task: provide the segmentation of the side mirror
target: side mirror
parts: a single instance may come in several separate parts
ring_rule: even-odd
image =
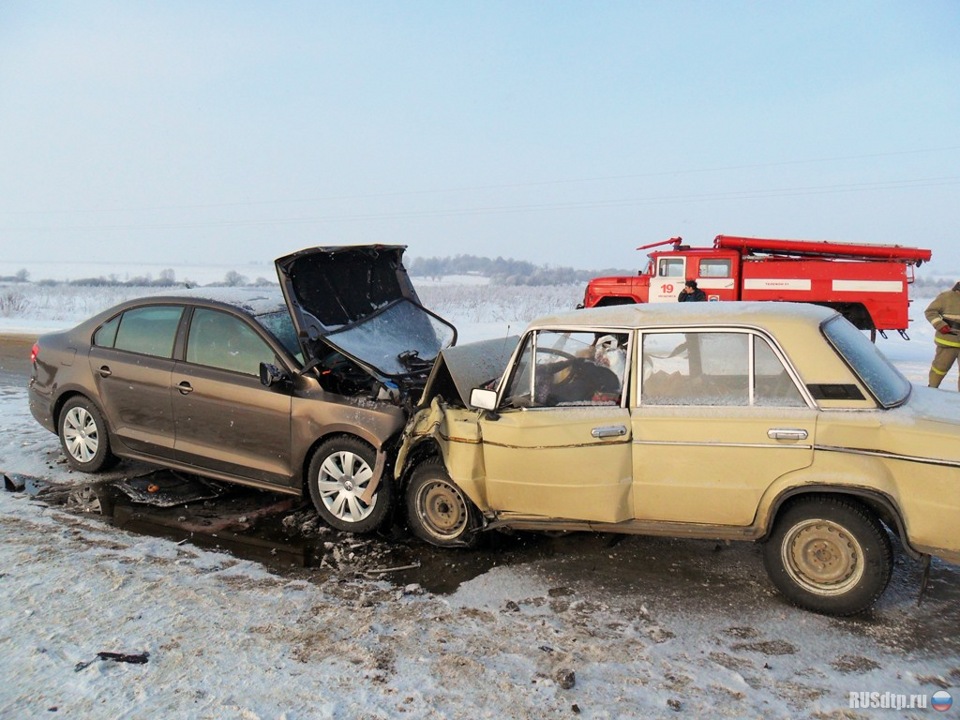
[[[285,373],[279,368],[272,364],[261,362],[259,366],[259,376],[261,384],[266,387],[270,387],[278,383],[283,383],[288,379]]]
[[[471,406],[477,409],[492,411],[495,410],[497,402],[497,391],[480,388],[474,388],[471,390],[470,401]]]

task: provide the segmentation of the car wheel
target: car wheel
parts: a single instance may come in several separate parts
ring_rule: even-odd
[[[105,422],[98,408],[87,398],[77,395],[66,402],[60,413],[58,433],[63,451],[70,466],[83,472],[94,473],[105,469],[114,463],[116,459],[111,450]]]
[[[356,533],[365,533],[377,529],[386,518],[392,498],[392,485],[387,477],[383,477],[369,503],[361,498],[372,480],[376,463],[376,450],[358,438],[342,436],[324,442],[314,454],[309,467],[309,488],[312,500],[320,516],[326,523],[339,530]]]
[[[867,509],[858,503],[839,498],[819,496],[795,501],[779,514],[772,533],[764,547],[764,561],[767,572],[775,586],[792,602],[801,607],[824,614],[840,616],[856,614],[870,607],[886,588],[892,573],[892,549],[888,534],[877,518]]]
[[[452,546],[471,547],[476,545],[479,539],[478,530],[480,523],[479,513],[471,501],[449,477],[440,459],[433,459],[425,462],[415,469],[406,490],[407,519],[410,530],[419,538],[433,545],[444,547]]]

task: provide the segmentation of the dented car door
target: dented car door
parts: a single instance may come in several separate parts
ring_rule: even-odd
[[[632,512],[630,418],[624,403],[626,379],[627,335],[595,332],[572,332],[548,330],[528,333],[504,388],[498,413],[480,419],[487,501],[492,510],[545,517],[614,522],[627,519]]]

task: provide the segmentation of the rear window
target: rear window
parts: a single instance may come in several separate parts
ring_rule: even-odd
[[[892,407],[902,404],[909,396],[911,389],[910,383],[863,333],[843,317],[837,315],[823,324],[822,330],[827,339],[883,407]]]

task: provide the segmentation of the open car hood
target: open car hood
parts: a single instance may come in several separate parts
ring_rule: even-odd
[[[275,260],[279,279],[307,364],[321,365],[333,349],[373,374],[398,381],[416,377],[425,378],[442,349],[455,344],[457,333],[452,324],[422,306],[402,262],[405,246],[391,245],[311,247]]]

